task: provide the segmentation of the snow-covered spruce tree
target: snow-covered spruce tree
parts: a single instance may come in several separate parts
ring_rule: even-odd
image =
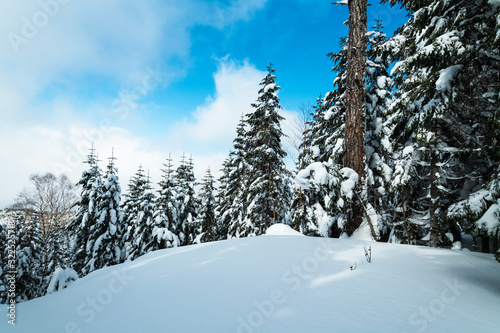
[[[66,268],[70,266],[71,255],[69,247],[69,236],[68,232],[66,228],[62,226],[58,226],[51,229],[47,236],[46,240],[45,249],[47,258],[47,273],[50,274],[54,272],[57,267]]]
[[[43,247],[38,219],[36,213],[32,218],[32,222],[27,222],[22,214],[18,213],[16,229],[17,230],[16,253],[16,301],[18,302],[33,299],[44,295],[48,283],[44,275],[45,271],[44,266]]]
[[[134,221],[134,231],[133,236],[131,258],[132,260],[153,250],[153,230],[155,226],[154,219],[153,220],[155,201],[156,197],[152,191],[149,174],[146,179],[145,188],[143,193],[139,198],[139,209],[137,218]]]
[[[320,203],[327,193],[316,187],[303,188],[295,184],[296,185],[293,191],[291,207],[294,213],[292,223],[292,227],[303,234],[313,236],[318,236],[322,235],[320,229],[322,218],[327,215],[326,211]],[[326,125],[326,121],[324,117],[325,111],[324,98],[320,94],[317,99],[317,104],[312,108],[315,110],[310,121],[304,132],[302,142],[299,147],[302,151],[302,160],[300,164],[297,168],[298,172],[315,161],[320,160],[326,156],[323,144],[327,137],[326,133],[333,132]],[[327,232],[324,236],[328,236]]]
[[[327,184],[334,186],[343,182],[343,177],[340,171],[344,163],[345,148],[344,143],[345,131],[347,65],[348,44],[346,38],[341,38],[340,43],[341,50],[337,53],[332,53],[328,55],[335,64],[332,70],[337,74],[334,81],[335,90],[327,93],[324,101],[318,103],[312,122],[310,134],[310,147],[306,159],[308,163],[323,163],[321,170],[329,170],[331,181],[319,184],[315,179],[315,175],[310,174],[305,177],[313,181],[303,191],[309,202],[307,209],[311,223],[309,227],[301,226],[303,232],[320,234],[324,236],[339,237],[351,205],[344,205],[330,204],[340,199],[338,191],[332,188],[328,188]],[[387,70],[390,60],[382,54],[378,46],[386,37],[381,31],[380,22],[369,35],[369,48],[367,56],[367,81],[365,127],[365,154],[367,158],[365,169],[367,179],[361,191],[357,190],[359,198],[363,198],[364,219],[370,219],[370,230],[374,239],[379,239],[379,233],[387,234],[385,226],[390,218],[388,212],[389,208],[384,191],[390,178],[391,171],[386,159],[391,150],[391,146],[388,139],[389,132],[385,126],[386,113],[391,95],[390,79]],[[318,164],[308,170],[314,173],[318,169]],[[300,182],[305,182],[304,173],[302,173]],[[300,218],[301,222],[309,220]],[[321,234],[316,230],[322,230]]]
[[[49,231],[45,244],[47,265],[45,271],[48,278],[48,285],[46,291],[47,294],[66,288],[70,283],[78,279],[78,274],[70,265],[71,255],[69,245],[69,237],[68,230],[62,226],[56,226]]]
[[[387,125],[387,114],[392,98],[392,83],[388,71],[391,62],[389,57],[378,47],[386,40],[386,36],[382,31],[383,27],[379,19],[374,30],[368,33],[369,39],[369,48],[367,54],[367,82],[365,128],[366,184],[362,195],[365,199],[367,213],[376,225],[382,241],[388,239],[392,217],[390,197],[387,190],[391,184],[392,174],[391,160],[392,154],[392,146],[389,139],[390,131]]]
[[[233,142],[233,148],[229,154],[228,158],[223,163],[222,175],[219,181],[220,185],[217,198],[218,234],[220,239],[246,237],[250,232],[251,226],[245,218],[246,214],[248,189],[247,184],[248,166],[246,158],[246,140],[245,119],[242,117],[237,127],[237,135]]]
[[[195,178],[193,170],[194,166],[192,160],[186,161],[186,157],[183,155],[181,160],[181,164],[177,169],[175,175],[175,184],[176,200],[175,202],[177,214],[177,219],[175,222],[174,231],[179,237],[181,246],[192,244],[197,236],[197,223],[196,219],[198,215],[198,203],[195,196]]]
[[[209,242],[217,240],[217,222],[215,214],[215,209],[216,203],[214,195],[215,190],[214,185],[214,178],[211,173],[209,168],[206,172],[205,176],[202,183],[201,191],[199,195],[200,205],[198,218],[200,226],[200,233],[198,238],[200,242]]]
[[[308,219],[301,220],[300,232],[307,234],[328,237],[339,237],[346,220],[346,212],[347,206],[340,196],[340,192],[335,187],[343,181],[343,177],[340,171],[343,166],[345,129],[347,53],[347,38],[340,38],[340,44],[341,50],[337,53],[327,54],[334,63],[332,71],[336,73],[334,84],[335,89],[327,93],[324,99],[318,98],[311,125],[310,138],[310,146],[306,154],[305,163],[306,167],[299,171],[296,178],[296,182],[302,189],[307,205],[301,209],[307,211]],[[341,205],[337,205],[340,201]]]
[[[121,190],[115,165],[116,158],[113,156],[109,158],[109,163],[106,170],[103,181],[100,185],[99,196],[97,202],[97,211],[96,215],[97,219],[95,223],[91,228],[87,245],[87,255],[85,271],[89,273],[95,270],[108,266],[114,265],[120,263],[121,254],[118,231],[122,223],[123,217],[120,207],[121,194]]]
[[[279,101],[278,92],[280,88],[275,82],[274,70],[271,65],[267,67],[268,73],[261,81],[257,101],[252,106],[255,110],[247,115],[246,122],[249,128],[246,134],[248,173],[247,179],[248,189],[248,206],[245,218],[253,224],[253,229],[248,234],[253,236],[264,234],[268,227],[276,223],[286,223],[286,214],[291,198],[289,183],[289,174],[283,161],[286,154],[281,145],[281,140],[284,134],[281,129],[280,121],[284,119],[280,114],[281,107]]]
[[[500,259],[498,255],[500,239],[500,166],[492,180],[485,184],[480,189],[473,193],[466,199],[453,204],[449,207],[447,217],[449,219],[461,221],[464,231],[476,237],[481,237],[481,251],[488,253],[497,251],[497,259]],[[490,239],[492,240],[493,248],[489,247]]]
[[[217,194],[216,199],[216,213],[217,225],[216,234],[218,240],[223,240],[228,238],[229,232],[229,226],[231,223],[230,215],[231,205],[232,200],[229,200],[225,194],[229,194],[230,182],[231,167],[230,164],[229,157],[223,161],[221,172],[222,174],[218,180],[219,185]]]
[[[123,222],[119,233],[121,236],[121,261],[132,260],[132,245],[134,240],[135,224],[139,215],[140,207],[140,200],[146,188],[146,183],[147,181],[141,164],[138,170],[134,176],[133,175],[129,181],[127,193],[124,195],[124,199],[122,204]]]
[[[498,138],[498,119],[499,102],[498,97],[498,48],[494,47],[496,33],[493,29],[497,12],[487,0],[450,2],[441,0],[427,1],[391,1],[392,5],[399,3],[413,14],[409,22],[399,29],[398,34],[384,43],[386,50],[399,60],[392,72],[397,90],[396,99],[392,106],[393,138],[396,153],[396,165],[407,164],[410,173],[398,179],[419,179],[418,184],[412,181],[400,184],[393,182],[394,188],[399,188],[398,203],[398,212],[405,211],[405,221],[425,221],[419,228],[429,232],[429,246],[449,245],[452,237],[444,237],[446,231],[451,232],[455,238],[460,238],[460,229],[453,220],[450,226],[444,223],[447,207],[468,193],[475,186],[488,179],[498,164],[499,158],[495,157]],[[400,168],[401,174],[409,172]]]
[[[72,220],[67,226],[67,228],[70,238],[71,264],[74,270],[82,277],[89,272],[83,269],[87,263],[87,255],[88,251],[87,246],[90,234],[98,219],[98,201],[100,197],[100,191],[102,188],[101,171],[97,164],[97,157],[92,147],[87,158],[88,169],[83,172],[82,176],[77,185],[81,186],[81,192],[80,197],[76,204],[77,210],[76,214]]]
[[[334,63],[332,70],[336,75],[333,84],[335,89],[326,94],[323,101],[323,105],[317,105],[316,109],[316,113],[313,118],[313,122],[311,134],[311,152],[312,162],[330,162],[334,164],[343,164],[345,149],[344,145],[345,135],[346,88],[347,72],[347,59],[348,49],[347,40],[344,36],[339,43],[341,50],[337,53],[330,53],[327,55]]]
[[[171,231],[174,230],[177,213],[175,205],[175,200],[176,196],[175,191],[175,185],[173,176],[172,161],[170,154],[167,162],[164,166],[162,180],[158,183],[159,187],[158,194],[155,203],[153,219],[154,219],[153,235],[153,240],[151,250],[163,249],[180,246],[180,242],[178,236]]]
[[[122,208],[124,218],[122,225],[121,238],[122,261],[129,260],[133,260],[140,256],[144,246],[143,237],[146,237],[147,231],[139,228],[139,223],[144,228],[146,222],[142,218],[144,217],[143,208],[143,202],[146,197],[150,199],[150,195],[145,195],[149,186],[144,170],[140,164],[137,172],[130,180],[128,186],[128,191],[125,197]],[[152,239],[152,234],[150,236]]]
[[[311,144],[311,139],[312,121],[314,114],[312,110],[322,105],[322,97],[320,93],[318,98],[316,107],[302,107],[302,114],[300,123],[297,123],[295,136],[300,142],[293,142],[297,150],[297,157],[295,161],[296,171],[295,169],[295,174],[306,166],[310,164],[311,160],[309,151]],[[311,234],[306,230],[304,230],[311,222],[309,211],[309,195],[294,183],[292,187],[291,207],[292,217],[291,227],[298,231],[307,234]]]

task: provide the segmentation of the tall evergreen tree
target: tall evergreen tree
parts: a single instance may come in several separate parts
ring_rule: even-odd
[[[233,149],[229,154],[228,158],[224,161],[221,178],[219,180],[220,186],[218,194],[218,202],[217,206],[218,220],[218,229],[219,239],[243,237],[247,236],[250,232],[251,224],[246,224],[250,221],[245,220],[247,204],[247,196],[248,192],[247,181],[247,176],[249,172],[248,161],[247,163],[246,123],[243,115],[237,127],[237,135],[233,142]]]
[[[136,258],[140,255],[137,251],[137,247],[136,232],[138,223],[141,213],[141,204],[148,186],[144,170],[141,164],[135,174],[130,180],[128,186],[128,191],[122,205],[123,219],[122,230],[119,235],[122,235],[121,243],[122,255],[121,257],[122,261],[127,260],[132,260]]]
[[[369,39],[369,47],[367,57],[367,83],[365,129],[366,180],[365,190],[362,194],[366,204],[366,212],[373,224],[377,224],[376,231],[384,240],[388,238],[393,215],[391,211],[392,207],[391,198],[387,190],[390,186],[392,178],[392,146],[390,142],[390,131],[387,125],[387,114],[392,98],[392,83],[388,70],[391,63],[391,58],[380,49],[387,36],[382,32],[383,27],[379,19],[374,30],[368,33]]]
[[[45,244],[45,249],[47,264],[47,274],[51,274],[59,267],[64,269],[71,266],[71,255],[69,247],[69,243],[70,241],[69,237],[68,230],[62,226],[57,226],[50,231],[47,237]]]
[[[134,259],[147,253],[154,249],[152,245],[153,241],[153,230],[155,226],[153,217],[154,213],[155,200],[156,198],[153,192],[152,192],[149,174],[146,179],[144,190],[139,198],[139,209],[138,214],[134,222],[134,231],[133,236],[131,257]]]
[[[261,81],[257,101],[252,106],[255,110],[247,115],[246,121],[248,128],[246,135],[248,174],[248,205],[246,217],[254,226],[249,235],[261,235],[273,224],[286,222],[286,215],[291,195],[288,180],[289,174],[283,161],[286,154],[281,145],[281,140],[284,135],[279,122],[284,119],[280,114],[281,107],[279,101],[278,92],[280,88],[275,82],[274,70],[271,65],[267,67],[268,73]]]
[[[448,208],[447,217],[450,220],[459,220],[464,231],[472,235],[481,239],[481,251],[488,253],[497,251],[496,259],[500,261],[499,254],[498,255],[500,240],[500,166],[495,176],[490,181],[483,185],[480,189],[473,193],[466,199],[453,204]],[[490,238],[492,241],[493,246],[490,250]]]
[[[80,197],[75,206],[78,207],[77,212],[73,219],[67,226],[71,241],[70,246],[72,266],[81,277],[85,275],[89,272],[84,269],[87,263],[87,246],[90,234],[98,219],[98,200],[100,196],[101,184],[101,172],[97,164],[97,157],[92,147],[87,158],[88,169],[82,173],[82,179],[76,184],[82,187]]]
[[[200,202],[199,219],[200,229],[200,242],[209,242],[217,240],[217,222],[215,213],[215,209],[216,203],[214,195],[215,190],[214,185],[214,178],[211,173],[209,168],[206,172],[204,179],[203,179],[201,191],[199,196]]]
[[[429,230],[428,244],[433,247],[450,244],[448,238],[443,235],[449,230],[456,238],[460,237],[460,229],[454,221],[450,226],[444,223],[448,206],[470,192],[471,188],[487,180],[494,172],[499,160],[495,152],[497,145],[499,128],[498,124],[499,94],[498,77],[499,73],[498,49],[495,45],[496,34],[495,23],[497,13],[488,0],[451,2],[442,0],[426,1],[391,1],[392,6],[399,3],[413,14],[409,22],[399,29],[398,34],[385,43],[387,49],[398,61],[392,72],[397,89],[396,99],[391,108],[394,127],[392,138],[397,152],[395,176],[393,186],[398,189],[399,210],[409,213],[403,220],[424,220],[428,221],[414,238],[419,238]]]
[[[18,302],[33,299],[44,295],[47,284],[44,274],[45,272],[44,268],[43,247],[38,219],[36,213],[31,222],[26,222],[23,214],[18,214],[16,229],[17,233],[16,250],[16,299]]]
[[[99,193],[96,216],[97,220],[90,232],[87,249],[86,271],[91,272],[100,268],[117,264],[120,262],[121,254],[119,239],[119,229],[122,223],[123,217],[120,207],[121,191],[116,168],[114,162],[116,159],[113,155],[109,160],[109,162]]]
[[[162,178],[158,185],[159,185],[158,196],[155,202],[154,221],[153,235],[152,250],[161,249],[180,246],[180,242],[177,235],[173,233],[176,224],[177,214],[175,203],[176,194],[175,193],[175,185],[173,176],[172,161],[170,154],[167,162],[164,166]]]
[[[312,121],[310,134],[310,144],[305,161],[307,166],[297,174],[297,180],[300,185],[307,200],[302,214],[307,214],[308,219],[299,219],[302,223],[300,229],[302,233],[327,237],[339,237],[345,225],[347,205],[343,203],[338,205],[341,198],[340,193],[335,187],[343,181],[343,177],[340,171],[344,162],[345,150],[345,122],[346,100],[347,61],[348,47],[347,38],[340,38],[340,44],[341,50],[337,53],[329,53],[328,57],[335,63],[332,71],[337,74],[333,82],[335,89],[327,93],[323,99],[318,99]],[[328,170],[328,177],[320,177],[323,181],[318,180],[316,173]]]
[[[297,185],[293,193],[291,206],[294,211],[294,215],[292,223],[293,228],[305,235],[318,236],[322,235],[320,230],[322,222],[327,222],[322,218],[328,216],[327,210],[324,206],[324,199],[326,192],[316,187],[303,188]],[[299,172],[311,164],[318,161],[327,160],[328,148],[326,148],[327,142],[331,142],[333,128],[327,126],[328,120],[325,119],[325,102],[322,96],[319,95],[316,106],[313,107],[315,111],[309,124],[303,136],[303,142],[299,145],[303,152],[303,160],[298,169]],[[327,233],[322,236],[328,236]]]
[[[180,166],[177,168],[175,176],[176,207],[177,213],[177,220],[175,226],[175,232],[179,237],[181,245],[191,245],[196,238],[197,234],[196,232],[197,224],[196,219],[198,215],[198,204],[195,195],[195,178],[193,170],[194,166],[192,160],[186,161],[186,158],[183,154]]]

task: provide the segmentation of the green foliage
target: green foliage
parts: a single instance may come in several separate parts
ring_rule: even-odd
[[[86,162],[89,168],[82,173],[82,177],[77,184],[81,187],[81,191],[80,198],[75,205],[77,207],[77,211],[71,222],[66,226],[71,240],[71,260],[74,270],[81,276],[87,275],[88,271],[85,267],[90,259],[88,258],[87,245],[91,231],[98,219],[98,205],[100,194],[102,188],[101,171],[98,167],[97,160],[93,147],[89,154]]]
[[[284,119],[280,112],[281,108],[279,101],[278,92],[281,88],[275,83],[274,70],[270,64],[267,75],[261,81],[256,103],[252,104],[254,111],[246,116],[246,122],[247,128],[245,146],[246,153],[245,157],[248,167],[245,181],[248,187],[248,205],[245,218],[247,230],[242,234],[253,235],[261,235],[273,224],[286,222],[287,211],[290,198],[290,191],[288,179],[289,173],[286,168],[283,158],[287,155],[281,144],[283,134],[280,123]]]

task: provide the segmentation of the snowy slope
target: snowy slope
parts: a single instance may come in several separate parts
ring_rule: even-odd
[[[500,332],[500,265],[492,256],[462,251],[442,250],[410,246],[363,242],[352,240],[299,237],[288,235],[268,235],[254,238],[238,239],[154,252],[128,263],[99,270],[76,282],[65,290],[31,301],[19,304],[16,310],[16,327],[7,324],[6,307],[0,307],[0,332],[219,332],[424,332]],[[363,244],[371,246],[373,263],[366,263]]]

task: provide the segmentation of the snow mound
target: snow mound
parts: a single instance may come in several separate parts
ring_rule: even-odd
[[[371,264],[365,258],[365,242],[351,240],[308,237],[250,237],[156,251],[129,262],[97,270],[60,291],[15,306],[16,327],[8,323],[11,308],[0,306],[0,332],[45,333],[157,332],[258,333],[400,332],[498,332],[500,295],[500,265],[492,255],[469,252],[370,242]]]
[[[295,230],[294,230],[289,226],[284,224],[278,223],[277,223],[268,228],[266,232],[266,235],[277,235],[298,236],[304,236],[299,232]]]

